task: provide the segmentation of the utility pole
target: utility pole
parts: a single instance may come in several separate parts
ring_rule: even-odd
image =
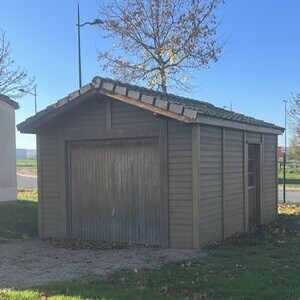
[[[79,77],[79,88],[83,87],[82,86],[81,61],[81,47],[80,32],[80,28],[86,25],[96,25],[103,24],[103,21],[99,19],[96,19],[92,21],[85,22],[81,24],[80,21],[80,11],[79,4],[78,2],[77,9],[77,22],[76,27],[77,25],[78,46],[78,59]]]
[[[286,203],[286,157],[287,147],[286,143],[287,131],[287,100],[283,100],[283,101],[285,104],[285,139],[284,148],[283,165],[283,203]]]

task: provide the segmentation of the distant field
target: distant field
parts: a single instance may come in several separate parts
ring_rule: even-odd
[[[37,167],[37,161],[35,160],[17,160],[17,167]]]
[[[300,185],[300,170],[290,169],[288,168],[286,171],[286,184],[289,185]],[[279,170],[278,173],[278,184],[283,184],[283,170]]]

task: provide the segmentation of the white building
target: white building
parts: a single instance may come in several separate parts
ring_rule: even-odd
[[[16,153],[15,130],[15,109],[18,109],[19,107],[18,103],[12,100],[8,97],[0,94],[0,201],[9,201],[17,199],[17,191],[16,168]]]
[[[16,156],[17,160],[32,160],[37,158],[37,154],[35,149],[16,149]]]

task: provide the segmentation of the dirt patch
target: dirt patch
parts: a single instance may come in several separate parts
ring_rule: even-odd
[[[35,167],[17,167],[17,175],[19,176],[32,178],[36,178],[37,176],[37,168]]]
[[[27,240],[2,241],[0,244],[0,288],[25,288],[43,285],[48,283],[75,280],[87,275],[97,275],[106,276],[116,271],[125,269],[156,268],[168,262],[189,259],[198,259],[204,256],[203,252],[187,249],[168,249],[141,247],[129,247],[122,249],[117,249],[113,248],[104,250],[100,249],[69,249],[55,245],[49,242],[36,239],[31,239]]]

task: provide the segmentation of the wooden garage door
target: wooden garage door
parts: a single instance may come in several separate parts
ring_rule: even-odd
[[[71,232],[72,238],[113,242],[160,244],[161,240],[161,205],[159,189],[159,173],[158,138],[146,138],[142,139],[130,139],[71,142],[70,149],[71,219]]]

